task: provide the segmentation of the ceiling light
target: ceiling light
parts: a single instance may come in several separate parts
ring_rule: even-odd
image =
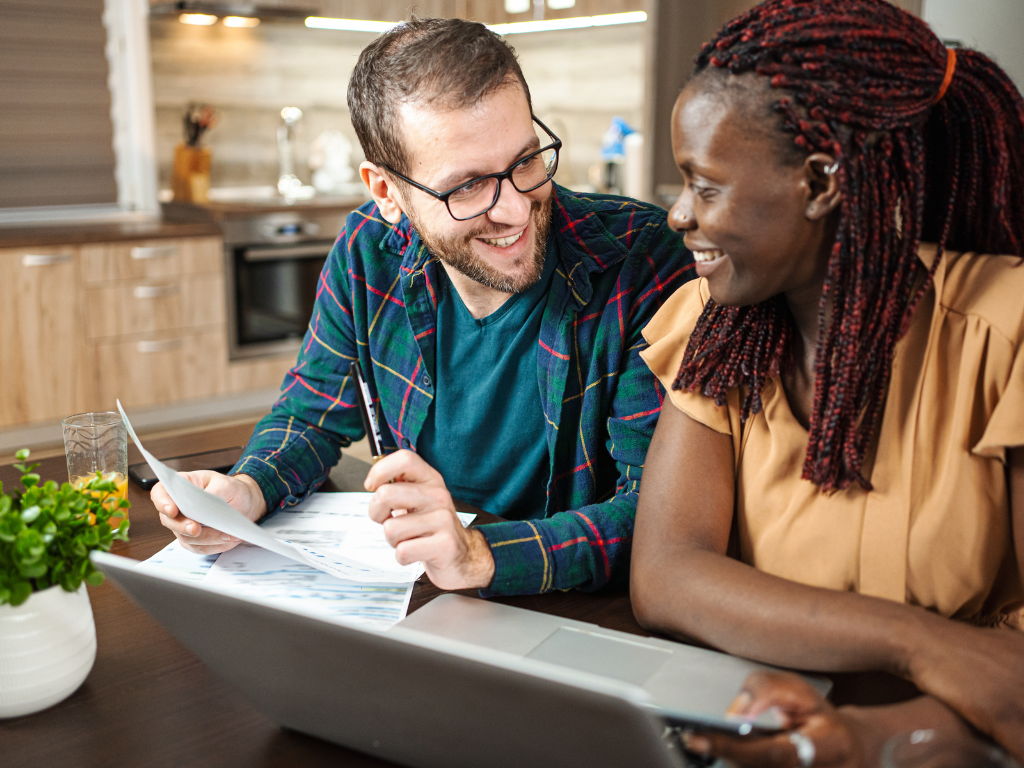
[[[196,13],[183,13],[178,16],[178,20],[182,23],[191,25],[204,26],[209,26],[215,24],[219,18],[215,15]]]
[[[532,5],[532,0],[504,0],[504,9],[506,13],[511,14],[525,13],[531,9]]]
[[[559,10],[571,8],[576,5],[576,0],[547,0],[548,7],[553,10]]]
[[[395,26],[399,22],[389,22],[318,17],[311,17],[305,18],[305,26],[311,28],[350,31],[383,33]]]
[[[242,28],[252,28],[258,26],[260,23],[260,19],[255,17],[229,16],[225,16],[222,21],[223,25],[227,27]]]
[[[635,12],[535,21],[518,22],[494,25],[490,25],[489,29],[500,35],[534,32],[561,30],[614,25],[643,22],[647,21],[647,13],[642,12]]]

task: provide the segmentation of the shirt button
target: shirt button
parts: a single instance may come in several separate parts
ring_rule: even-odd
[[[429,387],[431,383],[431,380],[429,376],[425,374],[422,378],[421,381],[422,385],[426,387]]]
[[[411,444],[409,439],[408,438],[404,438],[403,437],[402,442],[403,447],[408,448],[409,448]]]

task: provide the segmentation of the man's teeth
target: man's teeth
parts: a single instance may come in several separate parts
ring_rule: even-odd
[[[515,243],[522,236],[523,232],[521,232],[515,235],[507,237],[494,239],[483,238],[484,242],[493,246],[502,248],[507,247]]]
[[[693,251],[696,262],[710,262],[722,257],[724,255],[722,250],[718,249],[713,250],[699,251]]]

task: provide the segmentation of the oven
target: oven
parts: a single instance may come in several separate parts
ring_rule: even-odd
[[[297,353],[311,317],[321,270],[350,209],[306,210],[277,212],[223,221],[228,298],[229,356],[234,359]]]

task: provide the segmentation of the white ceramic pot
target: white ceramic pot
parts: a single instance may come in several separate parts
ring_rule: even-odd
[[[39,711],[62,701],[78,688],[90,672],[96,656],[96,637],[94,621],[85,583],[75,592],[70,594],[57,585],[33,594],[26,602],[16,607],[0,605],[0,718],[14,717]]]

